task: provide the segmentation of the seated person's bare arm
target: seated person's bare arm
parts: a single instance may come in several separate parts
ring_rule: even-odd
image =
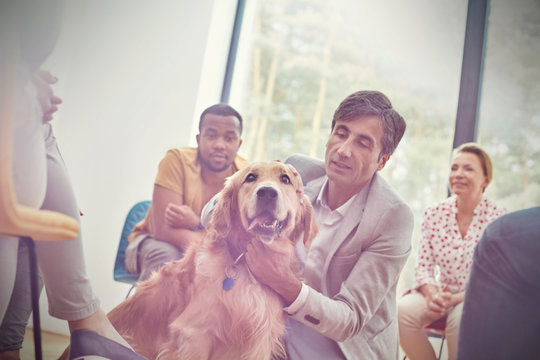
[[[158,240],[170,243],[178,247],[185,249],[190,242],[201,240],[205,232],[197,231],[200,219],[190,207],[184,204],[182,195],[159,185],[154,185],[152,205],[153,209],[152,224],[154,231],[154,237]]]

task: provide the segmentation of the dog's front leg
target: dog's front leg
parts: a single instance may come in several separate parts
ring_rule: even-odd
[[[136,351],[150,358],[155,358],[163,345],[169,338],[169,323],[183,311],[189,291],[190,277],[190,272],[184,271],[187,259],[179,260],[167,264],[157,272],[153,274],[151,278],[138,284],[136,292],[131,296],[108,313],[111,323]]]

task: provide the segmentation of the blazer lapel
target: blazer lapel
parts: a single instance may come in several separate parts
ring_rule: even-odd
[[[348,210],[347,214],[344,216],[342,224],[339,228],[336,234],[335,239],[330,250],[328,258],[331,258],[347,237],[353,230],[355,228],[360,225],[360,218],[364,219],[363,218],[362,213],[361,198],[356,198],[351,205]]]
[[[327,258],[329,261],[333,256],[334,254],[354,228],[360,224],[360,218],[365,220],[365,216],[360,216],[362,211],[362,198],[356,198],[351,205],[344,217],[342,225],[339,227]],[[324,176],[307,183],[304,192],[308,197],[313,205],[314,204],[320,192],[326,178],[326,176]],[[376,182],[377,173],[371,182],[369,192],[366,201],[366,208],[371,193]],[[327,260],[324,271],[325,273],[329,263]]]
[[[349,235],[354,229],[360,225],[359,216],[362,210],[361,203],[361,199],[358,198],[354,200],[343,219],[342,223],[335,235],[324,264],[322,271],[322,280],[321,289],[323,293],[328,294],[327,282],[326,282],[328,270],[332,259],[337,251],[349,236]]]
[[[349,236],[351,232],[355,231],[358,233],[355,229],[362,226],[367,223],[365,222],[367,217],[365,213],[368,211],[369,206],[372,195],[377,192],[379,186],[377,173],[375,173],[374,177],[371,182],[370,182],[364,210],[362,208],[362,200],[359,196],[354,200],[344,217],[342,224],[337,231],[325,261],[324,267],[322,270],[322,290],[324,293],[328,293],[327,284],[326,285],[327,273],[332,259],[333,259],[336,252]],[[365,214],[361,214],[363,210]],[[367,237],[370,234],[366,234]]]

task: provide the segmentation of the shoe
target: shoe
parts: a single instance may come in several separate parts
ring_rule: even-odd
[[[93,331],[84,329],[82,330],[76,330],[72,332],[70,340],[70,348],[69,359],[72,360],[106,359],[117,360],[147,360],[146,358],[130,349],[114,341],[100,335]]]

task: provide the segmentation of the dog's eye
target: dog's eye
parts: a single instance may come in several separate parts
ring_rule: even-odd
[[[291,180],[289,176],[285,174],[281,175],[280,179],[283,184],[291,184]]]
[[[245,182],[252,182],[256,181],[257,177],[258,176],[252,173],[250,173],[250,175],[249,173],[245,179]]]

